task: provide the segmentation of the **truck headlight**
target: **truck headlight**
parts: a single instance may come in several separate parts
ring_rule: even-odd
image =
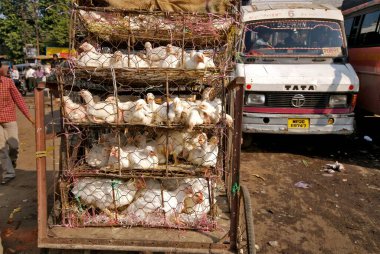
[[[248,94],[246,100],[246,104],[249,105],[263,105],[265,102],[265,95],[263,94]]]
[[[331,95],[330,97],[329,104],[331,107],[338,106],[347,106],[347,95]]]

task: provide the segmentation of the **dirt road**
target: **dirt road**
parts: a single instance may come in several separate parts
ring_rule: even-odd
[[[241,181],[249,187],[253,204],[256,241],[260,249],[259,253],[321,253],[326,254],[333,253],[358,254],[380,253],[380,232],[379,228],[380,218],[380,135],[380,119],[369,119],[366,123],[366,131],[351,137],[337,137],[325,136],[321,137],[293,136],[254,136],[254,144],[244,152],[241,159],[243,171]],[[333,163],[337,160],[344,165],[346,171],[329,174],[322,170],[327,163]],[[301,181],[309,185],[308,189],[298,188],[294,185]],[[363,140],[364,134],[371,135],[373,142]]]
[[[375,135],[380,125],[376,119],[366,125],[373,128],[366,133],[361,133],[354,137],[305,137],[283,136],[255,136],[253,146],[242,153],[242,183],[249,187],[253,203],[256,242],[260,249],[259,253],[356,253],[380,253],[380,234],[378,225],[380,224],[380,146],[380,137]],[[34,142],[34,129],[19,113],[19,123],[21,146],[17,170],[17,178],[6,186],[0,186],[0,226],[5,253],[38,253],[36,246],[36,230],[37,220],[35,155]],[[321,171],[324,165],[336,161],[343,163],[346,171],[329,175]],[[306,189],[296,188],[295,183],[303,181],[311,186]],[[364,134],[371,136],[375,141],[369,142],[363,139]],[[51,168],[47,175],[51,182],[52,174]],[[8,219],[13,210],[14,212],[13,220]],[[32,98],[27,98],[28,103],[32,106]]]

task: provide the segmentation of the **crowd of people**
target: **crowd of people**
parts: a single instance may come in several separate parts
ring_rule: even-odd
[[[26,68],[21,71],[21,74],[16,65],[10,66],[6,72],[8,77],[12,79],[16,86],[18,88],[22,95],[24,95],[28,92],[32,92],[36,86],[40,81],[45,82],[47,77],[52,74],[57,66],[58,66],[59,62],[58,55],[54,54],[52,62],[44,65],[40,64],[34,65],[30,65]]]

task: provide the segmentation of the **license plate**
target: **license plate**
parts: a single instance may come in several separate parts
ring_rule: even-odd
[[[297,129],[304,129],[309,128],[309,119],[305,119],[300,118],[296,119],[288,119],[288,128]]]

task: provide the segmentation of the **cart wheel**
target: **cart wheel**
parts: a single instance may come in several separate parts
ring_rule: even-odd
[[[251,203],[249,191],[245,186],[240,186],[239,209],[238,219],[237,240],[237,248],[239,254],[255,254],[255,243],[254,232],[253,219]]]

